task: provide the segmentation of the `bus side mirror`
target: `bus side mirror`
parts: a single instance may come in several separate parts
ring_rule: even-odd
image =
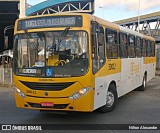
[[[4,49],[8,49],[8,36],[4,36]]]

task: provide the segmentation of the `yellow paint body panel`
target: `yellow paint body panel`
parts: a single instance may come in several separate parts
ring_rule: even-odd
[[[144,60],[144,64],[156,63],[156,57],[145,57]]]
[[[121,59],[107,59],[105,65],[100,69],[98,73],[97,72],[95,77],[96,78],[100,77],[114,74],[122,72],[121,71]]]
[[[47,110],[58,110],[77,111],[86,111],[88,112],[93,111],[94,97],[94,90],[92,90],[85,95],[78,99],[74,100],[69,99],[69,96],[73,95],[74,93],[83,88],[86,87],[92,86],[93,89],[93,82],[91,82],[92,77],[90,75],[90,70],[86,76],[71,78],[47,78],[47,80],[46,82],[42,82],[43,78],[35,78],[27,77],[15,76],[14,74],[14,80],[15,86],[19,88],[21,91],[27,95],[24,99],[15,93],[17,107],[24,108],[24,104],[27,104],[27,102],[35,103],[39,104],[42,102],[52,102],[55,104],[69,104],[67,108],[63,109],[48,109],[47,107]],[[63,90],[59,91],[46,91],[36,90],[32,90],[21,83],[20,81],[42,83],[60,83],[75,82],[74,84],[67,88]],[[39,108],[33,108],[29,106],[26,108],[31,109],[41,109]],[[43,93],[48,92],[48,96],[43,95],[45,94]],[[70,106],[74,107],[73,109],[69,109],[68,107]],[[43,109],[45,110],[44,108],[40,108],[43,110]],[[32,92],[33,93],[28,93],[28,92]],[[86,103],[87,100],[87,105]]]

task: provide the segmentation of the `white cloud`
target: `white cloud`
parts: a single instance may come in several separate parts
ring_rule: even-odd
[[[137,11],[139,2],[139,0],[95,0],[96,4],[95,2],[96,7],[112,8],[117,7],[123,9],[121,8],[125,9],[129,11]],[[154,8],[160,8],[160,0],[140,0],[140,10],[143,11]]]

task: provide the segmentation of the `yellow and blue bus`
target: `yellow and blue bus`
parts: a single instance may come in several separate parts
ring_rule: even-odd
[[[16,20],[14,33],[15,37],[14,42],[14,69],[15,99],[17,108],[34,109],[44,111],[51,111],[55,110],[62,111],[70,111],[91,112],[97,109],[102,112],[109,112],[114,109],[118,98],[135,89],[140,91],[144,91],[148,81],[154,77],[155,73],[156,58],[155,57],[155,40],[151,37],[133,31],[91,15],[78,13],[59,13],[59,14],[28,17]]]

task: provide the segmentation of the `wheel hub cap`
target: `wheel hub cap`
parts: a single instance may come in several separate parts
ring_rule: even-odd
[[[107,99],[106,103],[107,107],[111,107],[113,105],[114,101],[114,94],[108,91],[107,95]]]

